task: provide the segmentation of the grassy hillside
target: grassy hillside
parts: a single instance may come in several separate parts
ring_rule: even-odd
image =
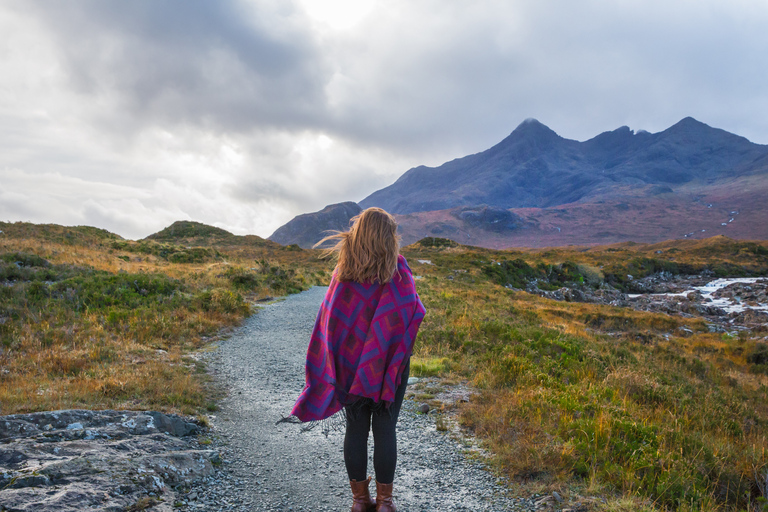
[[[701,242],[649,245],[626,244],[607,248],[504,252],[457,246],[441,241],[423,241],[405,250],[418,280],[419,291],[428,310],[413,361],[414,374],[438,373],[451,380],[468,380],[482,391],[478,398],[460,409],[460,421],[488,443],[499,470],[518,481],[534,481],[566,493],[571,483],[586,494],[615,489],[628,499],[625,510],[760,510],[761,491],[756,477],[768,471],[768,346],[765,342],[768,329],[731,335],[710,333],[704,320],[592,304],[559,302],[504,288],[502,284],[535,277],[558,286],[585,286],[585,281],[665,270],[693,272],[709,269],[722,276],[730,271],[738,275],[768,273],[766,244],[715,239]],[[420,258],[433,264],[418,264]]]
[[[768,469],[768,327],[731,334],[710,332],[705,319],[644,312],[596,304],[558,302],[506,287],[523,288],[533,278],[543,287],[628,287],[627,274],[639,277],[661,271],[676,273],[709,272],[713,275],[768,275],[768,243],[713,238],[709,240],[514,251],[496,251],[467,247],[441,239],[426,239],[405,249],[428,313],[418,338],[412,366],[413,375],[438,375],[445,384],[468,380],[481,394],[457,410],[461,422],[487,444],[497,469],[528,488],[557,490],[562,494],[617,496],[580,510],[763,510],[761,479]],[[259,299],[296,292],[329,279],[332,264],[317,259],[318,253],[220,233],[201,225],[153,239],[131,242],[100,229],[0,223],[0,402],[3,414],[74,407],[146,409],[199,413],[215,406],[215,397],[207,387],[205,372],[191,355],[244,319]],[[188,243],[197,237],[206,242],[198,246]]]
[[[108,408],[153,409],[191,413],[213,407],[202,369],[189,355],[250,314],[254,303],[263,298],[297,292],[329,279],[329,266],[308,253],[271,244],[246,244],[230,247],[191,247],[152,241],[125,241],[116,235],[92,228],[8,223],[0,225],[0,351],[0,407],[2,414],[66,408]]]
[[[7,238],[41,242],[53,242],[63,245],[86,245],[99,244],[109,240],[123,240],[120,236],[102,229],[88,226],[69,227],[52,224],[35,224],[24,222],[0,222],[0,231]]]
[[[164,229],[145,238],[145,242],[153,241],[162,244],[197,247],[223,246],[228,247],[236,246],[243,247],[264,247],[279,248],[279,244],[254,235],[239,236],[222,229],[192,221],[178,221]]]

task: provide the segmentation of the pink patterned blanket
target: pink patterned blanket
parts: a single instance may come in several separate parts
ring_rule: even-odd
[[[307,352],[306,363],[306,384],[290,414],[302,422],[318,421],[327,418],[361,397],[370,398],[377,402],[383,401],[387,407],[392,403],[403,372],[411,354],[418,329],[424,317],[425,310],[415,289],[413,274],[402,254],[398,258],[398,271],[390,282],[383,285],[376,283],[339,282],[334,275],[318,314]]]

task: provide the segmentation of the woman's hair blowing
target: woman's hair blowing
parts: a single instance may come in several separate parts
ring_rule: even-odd
[[[330,240],[336,240],[336,245],[326,250],[326,255],[337,254],[338,261],[336,267],[337,279],[341,281],[370,282],[376,281],[383,284],[391,280],[397,269],[397,259],[399,252],[399,237],[397,233],[397,224],[393,216],[379,208],[371,207],[351,219],[352,224],[349,231],[337,233],[324,238],[314,246],[317,247]]]

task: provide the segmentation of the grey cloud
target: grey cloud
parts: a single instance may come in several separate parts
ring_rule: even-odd
[[[137,236],[133,234],[148,230],[145,221],[148,213],[139,206],[129,201],[119,204],[105,205],[97,201],[91,199],[86,201],[82,206],[82,218],[88,219],[88,223],[108,230],[115,233]]]
[[[268,202],[272,201],[276,198],[280,198],[281,201],[297,205],[308,200],[306,190],[300,189],[303,184],[299,183],[294,183],[293,185],[270,182],[265,179],[249,180],[227,187],[227,192],[229,196],[245,203],[253,203]]]
[[[406,20],[404,26],[367,27],[375,40],[365,56],[350,52],[348,67],[363,70],[352,75],[363,94],[357,95],[351,86],[342,122],[362,126],[362,136],[387,138],[400,147],[412,145],[443,147],[453,144],[464,150],[482,149],[509,133],[524,117],[537,117],[564,135],[582,140],[624,124],[653,130],[664,129],[688,114],[721,126],[748,135],[768,140],[768,126],[747,134],[758,122],[741,92],[747,89],[755,102],[768,97],[762,84],[768,76],[768,66],[757,65],[765,60],[768,33],[758,28],[768,20],[765,8],[755,13],[717,2],[677,3],[645,2],[488,2],[482,16],[475,2],[442,10],[442,3],[415,2],[409,10],[413,21]],[[362,45],[367,37],[362,35],[349,46]],[[728,13],[737,19],[724,26]]]
[[[752,113],[738,97],[747,89],[755,102],[767,98],[760,85],[768,76],[768,67],[753,64],[763,60],[768,39],[759,20],[768,21],[765,12],[753,15],[717,2],[674,4],[667,2],[515,2],[451,3],[430,0],[382,2],[358,29],[318,38],[294,4],[284,3],[280,9],[266,2],[156,0],[56,2],[50,0],[31,3],[59,39],[73,84],[86,95],[114,97],[118,108],[104,116],[114,129],[139,129],[147,123],[191,124],[220,131],[244,133],[269,128],[288,130],[318,129],[369,146],[385,146],[425,157],[480,150],[506,135],[524,118],[535,117],[567,136],[584,139],[623,124],[652,130],[665,128],[688,114],[719,126],[729,119],[736,132]],[[715,98],[729,98],[727,107],[711,100]],[[339,97],[333,98],[334,87],[343,83]]]
[[[7,192],[0,190],[0,219],[9,221],[24,220],[38,220],[39,213],[35,200],[28,195],[14,192]]]
[[[43,20],[55,36],[72,86],[84,96],[115,101],[111,110],[103,112],[104,123],[127,123],[132,120],[139,129],[150,123],[170,125],[190,124],[222,131],[244,131],[256,126],[291,126],[313,123],[324,108],[323,85],[325,74],[323,60],[310,34],[301,27],[290,11],[281,15],[265,8],[258,10],[249,9],[245,3],[229,0],[212,2],[199,0],[133,0],[129,2],[86,0],[77,2],[37,1],[23,4]]]

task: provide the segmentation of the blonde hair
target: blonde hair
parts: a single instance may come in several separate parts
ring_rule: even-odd
[[[349,231],[336,233],[322,239],[313,247],[317,247],[328,241],[335,240],[335,245],[325,250],[324,256],[334,255],[337,257],[336,276],[339,281],[353,281],[363,283],[376,281],[383,284],[391,280],[396,272],[400,243],[400,238],[397,234],[397,223],[393,216],[379,208],[373,207],[365,210],[351,219],[352,224]]]

